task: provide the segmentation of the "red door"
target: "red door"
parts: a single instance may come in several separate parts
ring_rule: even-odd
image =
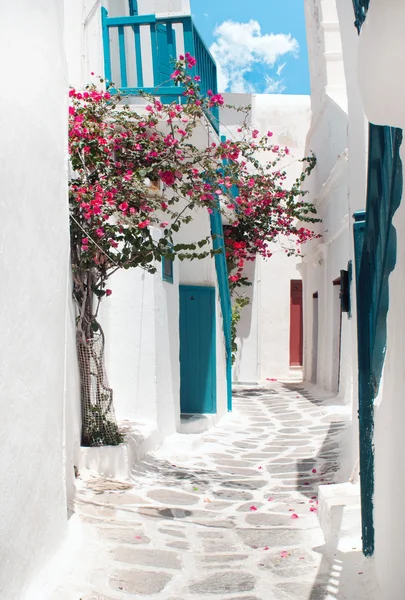
[[[303,319],[302,296],[302,280],[291,280],[290,305],[290,366],[302,366],[303,358]]]

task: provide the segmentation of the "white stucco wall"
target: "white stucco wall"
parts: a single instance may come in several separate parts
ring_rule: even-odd
[[[100,313],[100,322],[106,335],[106,367],[109,383],[114,391],[114,403],[117,419],[148,424],[157,428],[163,436],[173,434],[178,427],[180,411],[179,406],[179,328],[178,261],[174,262],[174,284],[162,280],[161,265],[156,263],[157,271],[153,276],[140,268],[117,272],[109,281],[109,286],[112,290],[112,295],[103,301]]]
[[[398,501],[405,494],[405,465],[402,459],[403,427],[405,416],[403,393],[405,382],[403,363],[405,348],[405,315],[403,297],[405,270],[405,205],[402,197],[402,202],[395,215],[393,222],[397,236],[397,261],[395,269],[389,278],[389,309],[387,323],[387,350],[383,378],[376,407],[374,444],[375,450],[375,564],[382,597],[394,600],[402,600],[405,592],[405,576],[401,560],[405,547],[405,517],[402,510],[398,508]],[[405,25],[405,5],[398,0],[372,0],[365,24],[361,31],[358,70],[363,102],[368,119],[375,124],[399,127],[405,130],[405,77],[402,61],[405,51],[404,29]],[[401,155],[403,166],[405,163],[405,148],[402,144]]]
[[[338,333],[339,325],[338,291],[332,282],[340,276],[340,270],[346,270],[349,261],[353,261],[353,213],[365,207],[366,189],[367,129],[357,72],[358,38],[354,23],[354,14],[352,0],[314,0],[305,4],[311,83],[312,120],[307,139],[307,151],[312,150],[317,157],[317,165],[306,186],[322,220],[317,229],[323,237],[307,245],[302,268],[304,284],[304,378],[330,392],[336,393],[339,373],[339,396],[352,412],[352,426],[346,449],[344,478],[355,465],[358,454],[357,383],[357,342],[355,285],[351,286],[352,319],[342,313],[340,363],[339,369]],[[312,298],[317,293],[318,299]]]
[[[2,189],[1,198],[0,271],[2,286],[0,321],[2,348],[0,355],[0,467],[2,486],[0,497],[0,597],[9,600],[20,600],[26,588],[62,542],[67,528],[67,498],[72,495],[73,463],[78,441],[78,404],[73,321],[70,286],[67,182],[67,79],[63,40],[63,6],[60,0],[39,0],[34,3],[22,0],[16,3],[1,2],[0,7],[0,52],[3,57],[2,74],[7,84],[0,101],[0,156]]]
[[[273,244],[273,257],[267,260],[258,257],[255,263],[246,264],[246,274],[253,283],[252,288],[246,288],[246,293],[251,299],[251,305],[243,309],[241,320],[238,327],[238,342],[239,350],[233,371],[234,380],[243,383],[256,383],[267,378],[287,378],[290,372],[289,340],[290,336],[290,280],[302,279],[298,268],[300,258],[287,257],[280,244]],[[299,161],[305,154],[305,141],[310,122],[310,98],[305,96],[225,94],[226,103],[237,106],[252,105],[249,124],[260,131],[260,135],[265,135],[269,129],[273,132],[272,143],[290,147],[290,155],[282,164],[287,170],[286,186],[291,185],[301,173],[302,165]],[[222,133],[228,137],[237,136],[239,114],[227,109],[223,111],[222,124]],[[264,161],[269,157],[259,153],[258,159]]]

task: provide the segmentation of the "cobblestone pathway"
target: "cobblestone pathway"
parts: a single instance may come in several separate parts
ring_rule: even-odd
[[[237,390],[234,399],[235,413],[205,436],[201,450],[192,455],[161,456],[157,454],[148,456],[134,468],[132,484],[87,477],[77,495],[77,507],[82,523],[82,546],[69,573],[52,595],[52,600],[122,600],[132,598],[158,598],[162,600],[299,600],[372,599],[366,572],[359,551],[344,556],[338,550],[326,552],[317,517],[317,485],[334,482],[338,468],[339,439],[345,423],[296,384],[287,386],[276,383],[270,388]]]

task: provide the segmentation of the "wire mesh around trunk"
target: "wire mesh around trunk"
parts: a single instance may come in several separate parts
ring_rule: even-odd
[[[122,442],[122,436],[119,431],[115,415],[113,403],[113,391],[108,385],[105,369],[104,358],[104,338],[103,333],[97,333],[90,339],[84,341],[82,335],[78,331],[77,340],[77,347],[81,384],[82,433],[82,446],[117,445]]]

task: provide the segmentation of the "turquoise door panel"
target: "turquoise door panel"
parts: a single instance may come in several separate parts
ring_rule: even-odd
[[[210,287],[188,286],[180,286],[180,397],[181,413],[216,414],[216,330],[215,307],[215,289]]]
[[[176,57],[176,47],[175,32],[171,23],[159,23],[151,26],[152,57],[153,61],[154,83],[156,87],[163,85],[167,87],[172,85],[171,76],[174,70],[174,63],[173,61]],[[165,104],[172,102],[175,98],[171,96],[162,96],[161,101]]]

